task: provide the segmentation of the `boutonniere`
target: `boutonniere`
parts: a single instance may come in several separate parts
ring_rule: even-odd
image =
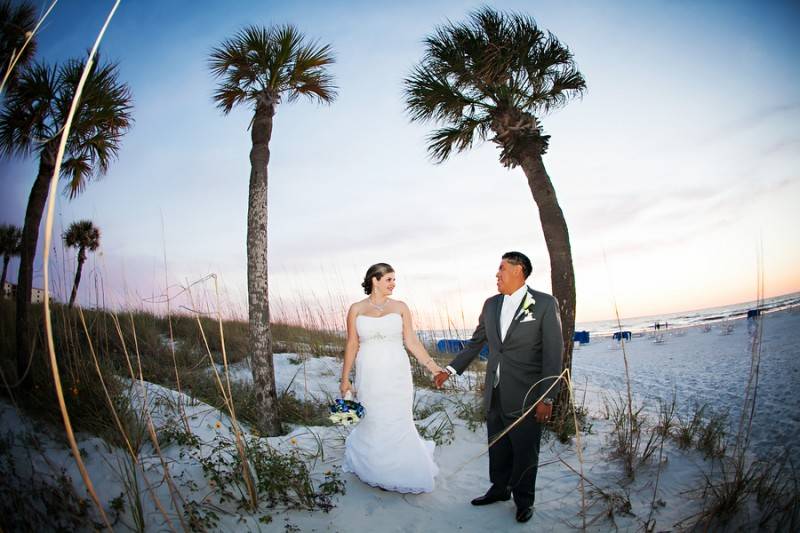
[[[521,321],[529,321],[536,319],[532,316],[533,308],[536,302],[529,292],[526,292],[520,311],[519,317],[521,318]]]

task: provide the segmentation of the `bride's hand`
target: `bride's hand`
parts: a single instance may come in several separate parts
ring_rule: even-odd
[[[353,391],[352,385],[349,379],[343,379],[340,384],[340,388],[341,398],[345,398],[347,392],[350,391],[352,395]]]
[[[434,368],[429,368],[429,372],[430,370],[434,376],[435,376],[441,372],[445,371],[442,367],[435,363],[431,366]]]

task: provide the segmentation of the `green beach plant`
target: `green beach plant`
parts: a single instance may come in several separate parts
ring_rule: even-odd
[[[677,421],[676,423],[674,437],[681,449],[687,449],[695,442],[698,434],[701,429],[707,406],[706,404],[701,405],[695,404],[691,412],[685,415],[677,414],[676,417]]]
[[[316,483],[304,460],[297,451],[282,453],[269,446],[266,440],[254,437],[247,440],[245,458],[252,467],[255,477],[255,485],[259,499],[267,508],[300,509],[329,511],[333,506],[332,497],[339,493],[344,493],[344,486],[335,472],[327,471],[322,480]],[[243,476],[242,459],[234,442],[224,437],[219,437],[207,455],[197,448],[189,452],[202,466],[204,475],[217,502],[210,501],[207,496],[203,501],[207,509],[223,510],[218,506],[230,501],[239,509],[249,508],[249,498]],[[206,516],[202,506],[194,510],[198,516]]]
[[[486,413],[483,404],[482,398],[474,394],[460,396],[455,399],[456,405],[456,415],[461,419],[465,421],[468,429],[473,432],[483,427],[486,422]]]
[[[633,405],[619,394],[615,397],[604,397],[605,416],[612,422],[613,428],[611,433],[612,447],[612,456],[621,459],[624,465],[625,474],[632,480],[634,479],[638,468],[649,461],[659,447],[659,442],[665,438],[657,429],[650,427],[645,410],[645,404]]]
[[[451,444],[455,437],[455,427],[452,419],[445,409],[441,409],[433,412],[422,420],[415,423],[419,435],[424,439],[434,441],[437,446],[441,446]]]
[[[265,435],[278,435],[281,431],[274,377],[272,334],[270,327],[267,244],[269,144],[272,136],[273,118],[279,105],[284,98],[289,102],[305,97],[324,103],[332,102],[336,95],[332,77],[326,68],[335,61],[330,46],[308,41],[293,25],[267,27],[248,26],[210,52],[209,63],[210,72],[221,81],[213,97],[219,109],[226,115],[237,105],[248,105],[252,110],[249,191],[247,225],[247,260],[251,366],[260,409],[259,428]]]

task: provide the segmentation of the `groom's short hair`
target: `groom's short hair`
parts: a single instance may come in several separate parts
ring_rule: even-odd
[[[520,252],[515,251],[511,251],[506,253],[501,257],[509,263],[515,265],[519,265],[522,267],[524,276],[527,279],[532,272],[532,264],[529,258],[524,254]]]

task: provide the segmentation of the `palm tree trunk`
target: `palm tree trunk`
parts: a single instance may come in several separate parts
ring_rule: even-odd
[[[72,308],[76,297],[78,288],[81,278],[82,271],[82,267],[86,259],[85,248],[84,246],[80,246],[77,261],[77,267],[74,282],[69,301],[68,308]]]
[[[564,347],[563,367],[572,370],[572,353],[575,324],[576,295],[575,280],[568,229],[563,213],[557,200],[554,188],[545,168],[541,155],[536,154],[522,158],[521,165],[528,180],[529,187],[539,211],[540,221],[550,258],[552,291],[559,305]],[[559,404],[568,397],[567,387],[560,387]]]
[[[0,279],[0,291],[4,291],[5,287],[5,284],[7,276],[8,265],[10,261],[11,255],[4,255],[2,276]]]
[[[37,247],[40,223],[48,195],[48,188],[55,166],[55,159],[58,137],[48,143],[41,152],[39,170],[29,196],[23,229],[17,292],[16,293],[16,331],[17,377],[21,390],[30,390],[33,383],[32,373],[33,367],[33,339],[36,331],[31,327],[29,314],[32,291],[33,265]]]
[[[275,436],[281,434],[281,425],[278,411],[273,359],[268,290],[267,235],[268,207],[267,198],[268,184],[269,142],[271,138],[275,103],[263,97],[258,101],[251,129],[252,148],[250,154],[251,170],[249,186],[247,244],[248,295],[249,307],[249,344],[253,377],[259,411],[258,425],[262,433],[269,436]]]

